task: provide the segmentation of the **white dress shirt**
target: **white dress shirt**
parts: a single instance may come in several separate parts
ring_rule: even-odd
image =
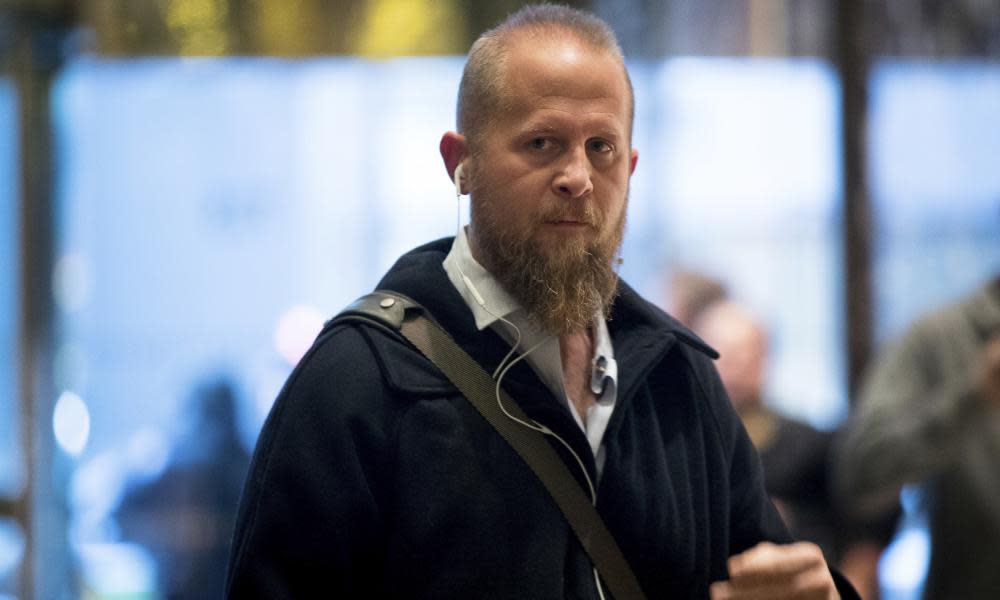
[[[588,409],[585,421],[574,407],[565,389],[558,337],[550,335],[537,327],[517,301],[505,290],[497,279],[473,258],[464,227],[456,238],[451,250],[443,262],[443,266],[449,278],[472,312],[478,331],[491,327],[512,346],[517,341],[517,333],[503,318],[513,324],[521,333],[520,345],[512,360],[525,351],[540,343],[525,359],[554,396],[563,402],[587,438],[600,476],[605,459],[602,440],[616,402],[617,390],[617,364],[614,357],[612,344],[603,314],[596,315],[593,326],[594,342],[591,387],[598,401]],[[481,306],[463,278],[463,274],[472,283],[488,309]]]

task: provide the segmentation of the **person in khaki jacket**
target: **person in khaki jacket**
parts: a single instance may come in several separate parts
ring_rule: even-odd
[[[928,518],[931,541],[931,559],[923,596],[928,599],[1000,599],[1000,435],[1000,276],[966,296],[917,320],[875,360],[864,383],[850,429],[839,448],[835,484],[841,503],[860,516],[876,516],[897,500],[902,486],[911,484],[919,487],[922,507]]]

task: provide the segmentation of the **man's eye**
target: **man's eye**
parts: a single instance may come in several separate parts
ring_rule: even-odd
[[[541,150],[547,149],[551,146],[551,142],[546,138],[542,138],[540,137],[531,139],[529,143],[530,147],[534,149]]]
[[[610,143],[609,143],[604,140],[596,139],[590,141],[589,144],[591,151],[601,153],[610,152],[613,148]]]

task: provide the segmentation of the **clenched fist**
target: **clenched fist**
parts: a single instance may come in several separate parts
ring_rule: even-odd
[[[711,600],[745,599],[750,600],[839,600],[839,596],[822,552],[815,544],[804,542],[782,545],[764,542],[742,553],[730,557],[728,564],[730,580],[713,583],[710,588]]]

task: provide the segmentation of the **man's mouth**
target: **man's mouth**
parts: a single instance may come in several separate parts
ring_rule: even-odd
[[[588,223],[583,221],[569,220],[550,220],[544,222],[544,226],[547,228],[558,231],[571,232],[582,231],[590,228],[592,226]]]

